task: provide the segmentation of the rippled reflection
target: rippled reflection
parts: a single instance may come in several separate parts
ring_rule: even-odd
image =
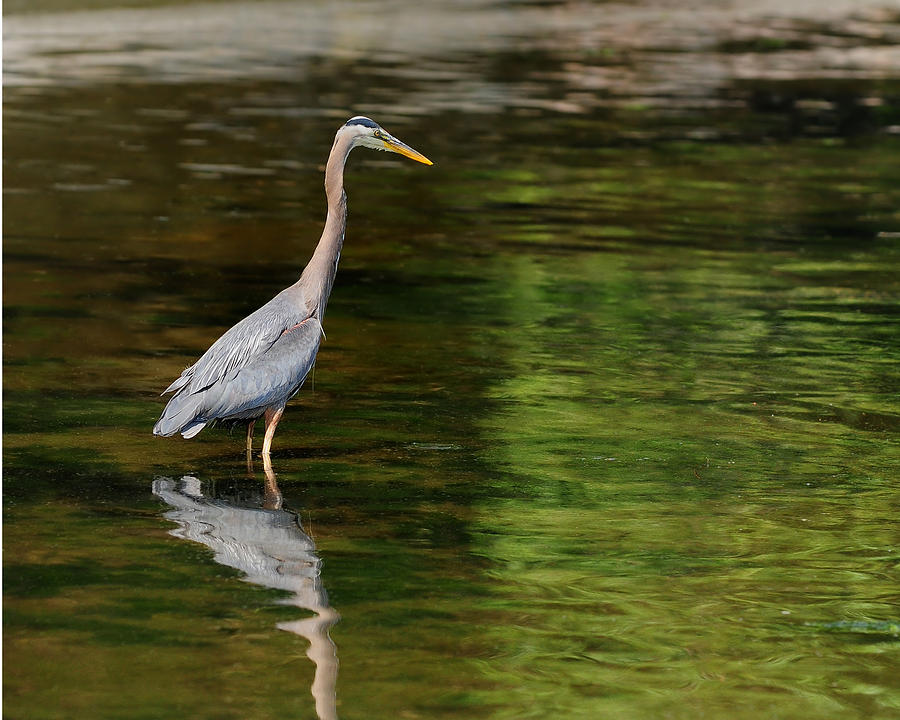
[[[337,648],[329,636],[330,629],[341,617],[329,604],[321,579],[321,561],[316,553],[315,542],[303,531],[298,515],[284,509],[274,473],[267,471],[263,500],[254,504],[239,497],[206,493],[200,479],[187,475],[177,481],[167,478],[157,478],[152,485],[152,492],[172,507],[164,516],[179,525],[170,533],[174,536],[204,544],[212,550],[216,561],[245,573],[247,582],[292,593],[281,603],[312,611],[315,616],[300,620],[280,623],[276,627],[304,637],[309,643],[307,654],[316,666],[311,690],[320,720],[336,719],[336,683],[338,668]]]

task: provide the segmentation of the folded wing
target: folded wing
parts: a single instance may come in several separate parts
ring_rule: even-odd
[[[282,406],[298,391],[314,362],[322,336],[322,326],[317,318],[298,309],[303,307],[284,292],[223,334],[194,365],[188,368],[164,392],[175,392],[154,428],[154,434],[167,436],[180,432],[186,437],[194,436],[209,422],[218,419],[241,419],[258,417],[269,407]]]

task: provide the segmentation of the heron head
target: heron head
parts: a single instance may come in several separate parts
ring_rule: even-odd
[[[341,131],[353,133],[353,147],[360,146],[383,151],[398,153],[416,161],[429,165],[433,164],[430,160],[420,153],[393,136],[369,118],[357,115],[346,122]]]

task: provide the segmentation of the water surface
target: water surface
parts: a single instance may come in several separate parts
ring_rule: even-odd
[[[11,718],[546,718],[888,718],[900,713],[897,576],[900,205],[900,7],[891,3],[761,3],[753,10],[712,2],[676,9],[657,4],[462,3],[449,5],[241,3],[123,8],[105,2],[78,14],[53,5],[8,7],[4,23],[4,712]],[[436,162],[432,169],[358,149],[348,167],[349,228],[315,375],[288,409],[275,441],[275,479],[245,465],[242,430],[213,429],[188,442],[149,434],[164,401],[157,394],[221,332],[295,279],[322,229],[322,168],[335,128],[354,113],[367,113]]]

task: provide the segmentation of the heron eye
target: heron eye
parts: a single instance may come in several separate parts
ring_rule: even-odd
[[[378,139],[384,140],[384,134],[379,130],[375,130],[373,134]]]

